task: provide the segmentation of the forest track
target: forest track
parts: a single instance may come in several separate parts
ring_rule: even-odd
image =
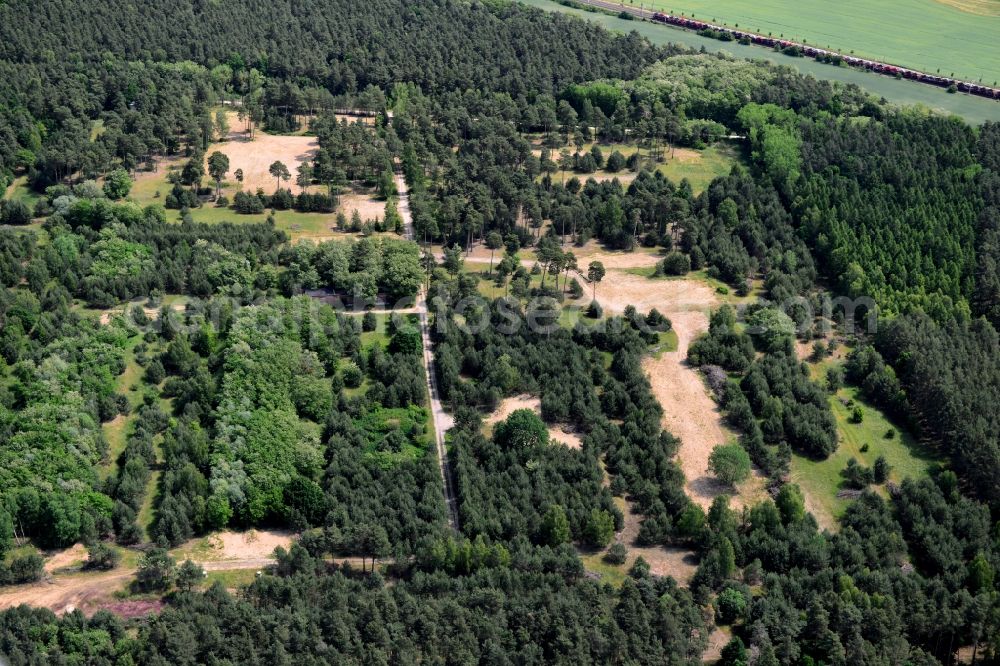
[[[416,311],[419,316],[426,384],[428,391],[435,435],[435,441],[448,517],[449,526],[455,531],[459,531],[459,518],[457,500],[445,439],[445,433],[454,423],[453,418],[445,412],[439,396],[430,333],[428,309],[425,289],[421,288],[417,297]],[[405,239],[414,240],[414,234],[407,185],[401,171],[397,169],[395,175],[398,198],[398,211],[403,221]]]

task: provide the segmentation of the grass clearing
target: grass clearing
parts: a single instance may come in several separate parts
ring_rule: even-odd
[[[126,350],[126,362],[125,371],[115,379],[116,392],[126,396],[132,409],[128,415],[118,415],[115,419],[102,424],[102,430],[109,445],[108,452],[108,460],[98,468],[99,478],[107,478],[117,473],[117,460],[125,448],[130,427],[135,415],[134,409],[141,403],[141,392],[131,390],[135,386],[141,384],[143,369],[136,360],[135,348],[142,340],[142,336],[134,335],[128,340]]]
[[[36,204],[41,197],[40,195],[29,188],[27,176],[18,176],[7,188],[3,194],[4,199],[15,201],[20,201],[28,207],[29,211],[33,211]]]
[[[202,584],[202,589],[208,589],[217,582],[221,583],[227,590],[236,590],[249,585],[256,579],[257,575],[260,570],[255,568],[241,569],[206,571],[206,576]]]
[[[847,386],[830,396],[830,403],[838,428],[838,450],[825,460],[818,461],[793,454],[791,466],[791,480],[800,485],[808,498],[812,511],[822,513],[817,518],[821,525],[831,523],[843,514],[851,500],[837,497],[837,493],[843,489],[841,471],[852,457],[867,467],[872,466],[879,455],[884,456],[892,467],[889,480],[897,483],[908,477],[919,477],[926,474],[930,465],[938,460],[934,453],[915,440],[910,433],[891,421],[886,414],[866,401],[857,387]],[[850,420],[854,404],[860,406],[864,413],[864,420],[857,425]],[[814,365],[813,370],[824,372],[831,362]],[[891,428],[896,434],[891,439],[884,436]],[[884,492],[884,486],[877,486],[879,492]],[[866,444],[868,448],[865,452],[861,450]]]
[[[150,537],[150,532],[155,515],[154,503],[159,491],[159,482],[163,471],[159,469],[153,469],[143,495],[143,502],[138,513],[136,520],[139,525],[144,531],[148,540]],[[159,447],[157,443],[157,457],[160,457]]]
[[[655,168],[674,183],[679,184],[682,179],[687,178],[695,195],[701,193],[714,178],[728,174],[735,162],[745,163],[739,143],[724,141],[701,150],[677,147],[673,148],[662,148],[655,154],[648,148],[638,148],[635,144],[613,143],[586,143],[579,147],[570,147],[571,153],[578,151],[583,154],[598,146],[606,159],[616,150],[627,158],[639,151],[642,167]],[[575,176],[582,182],[592,178],[599,181],[609,181],[617,178],[626,187],[636,176],[635,171],[625,170],[613,173],[600,169],[590,174],[567,170],[559,170],[552,174],[552,181],[561,183]],[[552,159],[558,159],[560,149],[552,149]],[[534,153],[541,154],[540,142]]]

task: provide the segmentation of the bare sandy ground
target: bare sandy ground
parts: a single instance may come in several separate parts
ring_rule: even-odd
[[[654,248],[640,248],[632,252],[627,252],[604,249],[598,242],[592,240],[580,248],[568,243],[563,247],[564,251],[571,251],[576,257],[580,272],[585,274],[590,261],[600,261],[609,271],[613,269],[653,268],[662,257]],[[482,244],[476,244],[464,259],[468,262],[489,264],[490,259],[490,250]],[[535,262],[534,255],[530,248],[518,253],[523,257],[522,266],[531,267]],[[498,250],[493,254],[494,265],[503,258],[503,250]],[[439,261],[443,258],[443,251],[440,246],[434,246],[433,250]],[[601,284],[608,284],[611,276],[606,276]],[[598,295],[602,289],[598,285]],[[640,276],[631,276],[643,280]]]
[[[615,270],[609,270],[596,289],[596,299],[606,311],[621,312],[630,304],[643,314],[653,308],[673,318],[673,314],[699,314],[697,330],[691,329],[689,342],[707,329],[708,315],[719,303],[714,290],[704,282],[693,279],[653,279]]]
[[[382,220],[385,215],[386,202],[377,199],[369,193],[359,192],[348,192],[340,195],[340,205],[338,210],[344,213],[349,220],[356,209],[363,222],[364,221],[376,219]]]
[[[116,314],[126,314],[134,303],[130,302],[123,305],[102,311],[99,319],[100,325],[105,325],[109,324],[112,316]],[[161,307],[144,307],[142,309],[148,319],[154,320],[159,318]],[[175,312],[184,312],[186,305],[185,303],[175,303],[170,306]]]
[[[58,551],[44,561],[44,569],[47,573],[51,573],[60,569],[80,564],[87,558],[87,552],[86,547],[82,544],[75,544],[73,547]]]
[[[116,593],[128,585],[135,574],[135,569],[122,567],[108,572],[83,572],[59,573],[60,569],[78,566],[86,557],[86,548],[78,544],[47,557],[44,566],[47,578],[37,583],[0,588],[0,610],[24,604],[48,608],[59,614],[78,608],[87,612],[108,606]],[[225,531],[189,542],[172,551],[171,555],[179,562],[189,558],[210,571],[262,568],[274,563],[273,552],[277,546],[289,547],[295,535],[289,532],[266,530],[253,530],[246,532]]]
[[[715,663],[721,659],[721,655],[722,650],[731,639],[731,632],[719,627],[714,627],[708,638],[708,644],[702,655],[702,663]]]
[[[175,556],[181,558],[189,557],[195,561],[206,562],[233,560],[250,560],[270,558],[276,547],[289,548],[295,536],[292,532],[277,530],[250,530],[243,532],[225,530],[188,542],[176,550]]]
[[[707,331],[710,312],[719,305],[717,295],[709,285],[695,279],[666,279],[656,280],[618,271],[610,271],[597,288],[597,299],[607,310],[620,312],[632,304],[642,313],[655,308],[669,317],[678,336],[678,350],[643,359],[643,366],[650,379],[653,392],[664,410],[663,427],[681,440],[678,459],[687,480],[686,489],[690,497],[706,509],[715,496],[733,491],[718,482],[708,469],[708,460],[713,448],[735,438],[736,434],[723,425],[721,414],[697,370],[686,363],[687,349],[696,338]],[[758,472],[740,488],[734,502],[737,507],[762,497],[764,492],[764,480]]]
[[[270,165],[277,160],[283,162],[291,174],[290,180],[281,182],[281,187],[298,194],[302,189],[294,182],[299,164],[304,161],[311,162],[318,149],[318,140],[314,137],[293,135],[285,136],[270,135],[258,130],[255,134],[254,140],[250,141],[235,113],[230,111],[228,115],[231,129],[226,141],[212,144],[206,152],[206,175],[207,173],[207,156],[217,151],[227,155],[230,161],[230,171],[226,179],[234,182],[234,174],[237,169],[242,169],[244,174],[243,189],[254,191],[259,187],[269,193],[274,191],[278,182],[269,172]]]
[[[540,399],[529,395],[522,395],[503,399],[497,409],[484,420],[484,425],[491,429],[495,424],[506,419],[511,413],[519,409],[530,409],[541,416]],[[574,432],[566,430],[558,426],[548,426],[549,439],[556,441],[572,449],[582,449],[582,441],[579,435]]]
[[[686,363],[687,347],[698,335],[707,330],[708,323],[707,316],[701,312],[668,312],[678,336],[678,349],[674,352],[664,352],[658,357],[645,357],[643,366],[650,379],[653,391],[664,410],[663,427],[681,440],[678,460],[685,475],[687,494],[706,510],[717,495],[731,493],[732,489],[718,482],[709,470],[709,457],[714,447],[734,439],[737,435],[723,424],[721,414],[697,370]],[[732,504],[737,508],[764,498],[765,479],[756,469],[751,478],[739,487]]]
[[[625,520],[623,530],[616,534],[615,541],[622,543],[628,548],[628,557],[624,566],[627,571],[640,556],[650,565],[650,572],[657,576],[671,576],[680,585],[687,586],[697,570],[698,560],[694,551],[679,547],[653,546],[639,546],[635,544],[642,518],[640,514],[634,512],[631,502],[621,498],[615,498],[616,503],[622,511]]]

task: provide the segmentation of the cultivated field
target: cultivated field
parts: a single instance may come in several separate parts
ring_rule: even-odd
[[[803,74],[810,74],[819,79],[856,84],[871,93],[898,105],[918,105],[942,112],[959,115],[972,124],[980,124],[987,120],[1000,121],[1000,103],[968,94],[949,94],[940,88],[846,67],[835,67],[806,58],[793,58],[760,47],[718,40],[701,36],[693,32],[647,22],[625,19],[566,6],[550,0],[517,0],[522,3],[546,10],[577,16],[618,32],[627,33],[634,31],[658,45],[675,44],[696,49],[704,49],[708,52],[725,52],[740,58],[766,60],[792,68]],[[940,66],[945,73],[945,65],[935,65],[935,69]],[[992,79],[983,78],[985,83],[991,83]],[[700,18],[712,18],[706,14]]]
[[[938,71],[974,81],[982,78],[986,84],[1000,79],[1000,3],[996,0],[898,0],[892,3],[875,0],[850,0],[833,4],[820,0],[731,0],[721,3],[710,0],[650,0],[643,3],[644,7],[691,15],[700,19],[739,27],[839,51],[933,72]]]

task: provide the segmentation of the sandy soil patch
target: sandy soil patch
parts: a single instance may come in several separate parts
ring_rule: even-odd
[[[382,220],[385,215],[386,202],[378,199],[370,194],[362,192],[350,192],[340,195],[340,205],[338,211],[343,212],[349,221],[355,210],[357,211],[363,221],[377,219]]]
[[[9,587],[0,592],[0,610],[15,607],[22,604],[47,608],[58,614],[69,612],[75,609],[85,610],[99,606],[104,602],[110,601],[115,592],[126,586],[134,574],[134,570],[121,570],[119,571],[76,574],[56,577],[36,583]]]
[[[256,130],[254,140],[250,141],[247,135],[242,131],[243,125],[234,112],[229,112],[229,121],[231,129],[226,142],[212,144],[206,152],[206,165],[208,155],[216,151],[226,154],[230,161],[230,171],[227,178],[233,180],[233,173],[238,169],[242,169],[244,174],[243,189],[248,190],[255,190],[259,187],[270,193],[275,190],[277,183],[275,178],[270,175],[269,168],[274,161],[280,161],[285,164],[291,175],[290,180],[281,182],[281,187],[297,193],[302,189],[295,184],[295,177],[299,164],[304,161],[311,162],[319,148],[317,138],[297,135],[271,135]]]
[[[698,560],[694,551],[679,547],[667,546],[639,546],[635,544],[642,518],[641,514],[635,513],[631,502],[622,498],[615,498],[615,502],[624,515],[624,527],[616,536],[615,541],[622,543],[628,548],[628,557],[623,568],[627,571],[640,556],[649,564],[651,573],[658,576],[670,576],[682,586],[687,586],[697,570]]]
[[[666,279],[652,280],[646,277],[618,271],[610,270],[596,289],[596,299],[605,309],[620,313],[629,305],[635,306],[637,310],[644,313],[655,307],[662,313],[667,314],[673,319],[674,314],[686,315],[681,325],[689,327],[684,331],[689,335],[688,343],[707,329],[708,315],[719,303],[714,290],[704,282],[692,279]],[[678,335],[682,336],[682,331],[678,330]]]
[[[708,638],[708,644],[705,650],[702,654],[702,663],[715,663],[721,659],[721,654],[722,650],[731,639],[732,637],[730,632],[719,627],[714,627]]]
[[[699,335],[707,330],[708,320],[704,312],[674,312],[667,310],[678,336],[678,351],[661,353],[658,358],[646,357],[643,361],[643,367],[650,379],[653,391],[664,410],[663,427],[681,440],[678,460],[685,475],[687,494],[697,503],[707,509],[716,495],[732,493],[732,489],[720,483],[709,470],[709,457],[713,448],[735,438],[736,434],[723,424],[721,414],[697,370],[686,363],[688,345]],[[739,487],[733,501],[735,508],[754,503],[766,495],[764,478],[756,469],[751,478]]]
[[[718,305],[718,299],[711,287],[700,281],[687,279],[655,280],[620,272],[610,271],[597,290],[597,300],[608,310],[622,312],[627,305],[633,305],[642,313],[654,307],[671,319],[678,338],[678,350],[643,359],[643,367],[650,379],[653,392],[664,410],[663,427],[682,441],[678,459],[686,478],[686,490],[693,500],[706,509],[717,495],[733,491],[719,483],[708,469],[708,459],[713,448],[735,438],[736,434],[724,426],[721,414],[697,370],[686,363],[687,350],[691,342],[707,330],[709,313]],[[764,478],[756,472],[751,478],[739,488],[734,504],[738,507],[764,496]]]
[[[606,249],[596,241],[592,240],[581,247],[568,242],[561,248],[576,255],[579,273],[586,274],[588,264],[592,261],[601,261],[609,271],[615,269],[653,268],[662,257],[656,248],[640,248],[631,252],[619,251]],[[490,260],[490,251],[484,244],[477,242],[464,258],[467,263],[484,264],[488,265]],[[526,248],[519,253],[522,258],[521,264],[529,269],[537,262],[532,248]],[[443,261],[443,249],[439,244],[432,247],[436,260]],[[504,251],[500,249],[493,253],[494,266],[504,257]],[[608,274],[600,284],[607,285],[611,278]],[[646,279],[639,276],[631,276],[640,279]],[[602,291],[599,284],[598,295]],[[550,225],[546,223],[543,229]]]
[[[528,409],[541,416],[540,399],[527,394],[503,399],[497,409],[484,419],[484,424],[490,432],[495,424],[506,419],[510,414],[519,409]],[[548,429],[549,438],[573,449],[582,449],[582,439],[578,434],[570,430],[568,426],[550,425]]]
[[[45,570],[49,575],[43,582],[0,588],[0,610],[24,604],[48,608],[58,614],[80,609],[89,614],[101,608],[115,609],[114,595],[130,583],[135,573],[134,568],[120,568],[107,572],[85,572],[53,575],[57,570],[73,565],[86,558],[86,548],[78,544],[53,555],[45,561]],[[171,551],[171,555],[178,563],[190,558],[208,571],[250,569],[259,569],[274,564],[273,551],[278,545],[288,549],[296,534],[275,530],[250,530],[246,532],[225,531],[189,542]],[[158,608],[131,607],[127,601],[121,609],[125,615],[144,614]]]
[[[175,555],[179,560],[188,557],[196,561],[204,563],[207,570],[212,562],[239,560],[266,560],[271,558],[275,549],[280,546],[287,549],[296,535],[290,532],[277,530],[250,530],[243,532],[226,530],[190,542],[178,549]]]
[[[338,122],[345,121],[349,124],[353,124],[360,123],[369,126],[374,127],[376,123],[376,118],[373,116],[358,116],[343,114],[334,114]]]
[[[56,570],[79,565],[86,560],[88,555],[86,547],[82,544],[75,544],[72,547],[58,551],[45,559],[44,566],[44,570],[50,574]]]
[[[107,325],[115,314],[125,315],[135,303],[130,302],[118,307],[102,311],[99,319],[100,325]],[[162,306],[158,307],[149,307],[143,306],[142,309],[146,316],[151,320],[155,320],[159,318],[159,314]],[[169,305],[176,312],[183,312],[187,304],[182,302]]]

